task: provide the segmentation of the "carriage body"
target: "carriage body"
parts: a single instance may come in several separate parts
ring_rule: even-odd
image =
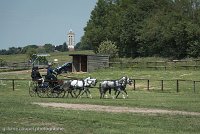
[[[42,77],[36,70],[38,70],[37,66],[36,68],[35,66],[32,70],[31,74],[32,80],[33,81],[29,81],[29,93],[31,97],[35,96],[44,97],[64,97],[65,93],[65,91],[62,87],[62,81],[58,80],[57,81],[47,80],[47,79]]]

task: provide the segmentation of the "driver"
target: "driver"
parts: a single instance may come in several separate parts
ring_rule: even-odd
[[[52,63],[48,63],[47,74],[46,79],[49,80],[56,82],[57,80],[57,79],[54,74],[57,74],[53,71],[52,67]]]

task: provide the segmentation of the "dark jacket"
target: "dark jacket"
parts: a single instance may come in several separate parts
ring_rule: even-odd
[[[37,80],[42,78],[42,77],[39,72],[40,71],[32,70],[31,76],[33,80]]]

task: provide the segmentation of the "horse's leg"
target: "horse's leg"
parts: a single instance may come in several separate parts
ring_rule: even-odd
[[[114,95],[118,94],[117,93],[117,90],[116,89]]]
[[[81,92],[79,98],[80,96],[80,99],[85,92],[87,97],[88,97],[87,90],[86,86],[84,89],[83,87],[82,94]]]
[[[72,93],[74,89],[72,88],[70,88],[66,91],[68,91],[67,96],[68,97],[69,93],[73,99],[74,97],[73,93]]]
[[[128,98],[128,94],[125,88],[124,91],[126,95],[127,99]]]
[[[99,85],[99,87],[100,99],[102,99],[103,95],[102,89]]]
[[[72,91],[71,95],[73,95],[73,97],[77,97],[77,93],[76,95],[77,89],[75,87]]]
[[[105,92],[106,94],[107,89],[105,89],[105,88],[100,86],[99,89],[100,95],[100,99],[104,98],[105,96]]]
[[[122,86],[121,89],[121,91],[125,93],[127,98],[128,98],[128,94],[125,88],[125,87]],[[123,97],[125,97],[124,95]],[[123,94],[123,93],[122,92],[122,94]]]
[[[105,98],[106,94],[105,96],[107,90],[106,89],[102,89],[101,96],[102,94],[102,98]]]
[[[110,93],[111,94],[110,90],[106,88],[103,90],[103,97],[108,98],[108,96],[106,94],[107,91],[109,91],[109,94],[111,97]]]
[[[112,99],[115,99],[116,98],[115,94],[116,96],[116,92],[117,92],[115,88],[113,88],[113,89],[115,92],[113,96],[111,92],[111,89],[112,91],[111,87],[109,91],[110,93],[110,97],[111,95]]]
[[[108,91],[110,97],[113,98],[112,93],[111,94],[112,89],[110,88],[109,88],[105,91],[107,92]]]
[[[88,99],[89,97],[92,98],[89,88],[86,88],[84,92],[84,94],[85,92]],[[88,94],[89,94],[89,95],[88,96]]]
[[[120,92],[119,90],[115,98],[117,98],[119,96]],[[116,91],[117,93],[117,90]]]
[[[88,98],[88,94],[89,92],[89,97],[92,98],[91,92],[90,91],[88,87],[86,90],[86,93]]]
[[[121,92],[122,94],[122,98],[125,99],[124,93],[123,92],[121,88],[119,88],[117,89],[118,93],[116,96],[116,99],[118,97]]]
[[[68,90],[66,97],[68,98],[69,92]]]
[[[122,93],[122,98],[125,99],[126,98],[122,90],[120,90],[120,93]]]
[[[74,96],[72,92],[74,91],[70,90],[69,92],[72,98],[74,98]],[[75,94],[75,93],[74,92],[74,94]]]
[[[77,96],[75,97],[78,98],[79,97],[82,91],[84,91],[84,87],[82,88],[80,88]]]

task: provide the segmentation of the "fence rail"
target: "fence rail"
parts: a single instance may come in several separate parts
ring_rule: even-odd
[[[137,61],[128,61],[122,62],[124,61],[116,62],[109,62],[109,67],[113,67],[128,68],[149,68],[158,70],[159,69],[165,69],[163,70],[172,69],[200,69],[200,60],[174,60],[170,61],[149,61],[145,62]]]
[[[133,81],[132,86],[133,84],[133,90],[136,90],[137,81],[141,81],[146,82],[146,90],[149,91],[150,91],[150,85],[153,80],[155,82],[156,81],[160,83],[159,85],[160,87],[160,91],[164,91],[165,89],[164,83],[167,82],[173,82],[176,86],[175,88],[177,93],[180,92],[180,85],[181,87],[180,83],[183,82],[188,82],[192,83],[193,86],[192,87],[194,94],[196,91],[196,84],[199,83],[200,83],[200,80],[190,80],[174,79],[169,80],[159,79],[154,79],[138,78],[132,78],[131,80]],[[2,82],[3,83],[2,81],[11,81],[12,83],[12,90],[15,91],[15,81],[32,81],[32,79],[8,79],[4,78],[2,79],[1,77],[0,82],[0,86]],[[70,80],[68,79],[58,79],[61,80]],[[101,81],[105,81],[103,80],[98,80]]]

